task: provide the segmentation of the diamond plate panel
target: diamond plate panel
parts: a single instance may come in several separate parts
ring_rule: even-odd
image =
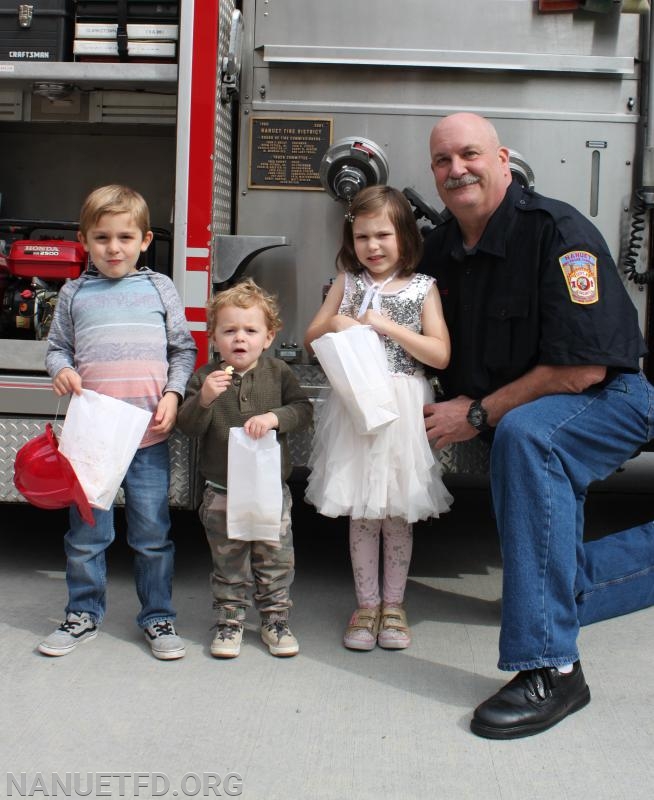
[[[15,488],[13,481],[13,467],[16,454],[23,444],[44,432],[46,422],[51,421],[56,434],[60,434],[63,420],[55,421],[45,418],[13,418],[1,417],[0,422],[0,502],[26,502]],[[195,472],[192,466],[194,449],[188,438],[176,430],[169,440],[171,464],[171,482],[169,497],[171,506],[186,508],[193,507],[192,499],[195,491]],[[117,504],[124,504],[122,489],[116,499]]]
[[[45,423],[53,420],[32,418],[4,418],[0,419],[0,502],[25,502],[21,495],[16,490],[13,481],[13,469],[16,453],[27,441],[43,433],[45,429]],[[54,422],[52,426],[58,435],[62,427],[60,422]]]
[[[445,447],[438,454],[444,474],[487,475],[489,467],[490,446],[478,437],[474,439]]]
[[[489,445],[478,437],[472,440],[448,446],[438,453],[444,474],[457,474],[486,475],[489,469]],[[290,365],[314,403],[314,424],[318,418],[330,384],[319,365]],[[311,449],[313,429],[289,435],[289,444],[293,465],[297,467],[306,466]]]
[[[193,460],[195,449],[190,439],[176,429],[169,439],[169,445],[171,468],[171,473],[169,495],[170,505],[182,508],[194,508],[192,501],[196,481]]]
[[[0,503],[26,502],[13,486],[13,466],[16,454],[22,445],[44,431],[46,422],[51,421],[56,433],[60,434],[63,421],[53,421],[47,418],[16,418],[0,417]],[[175,431],[169,440],[171,464],[170,504],[174,507],[192,509],[198,506],[200,483],[197,471],[196,445],[179,431]],[[486,475],[489,467],[489,446],[478,439],[444,448],[439,454],[444,473]],[[295,368],[303,385],[308,391],[314,406],[314,419],[318,419],[328,386],[324,374],[320,369],[310,365],[299,365]],[[313,428],[289,435],[289,446],[294,467],[306,468],[311,450]],[[122,489],[115,500],[118,505],[124,504]]]

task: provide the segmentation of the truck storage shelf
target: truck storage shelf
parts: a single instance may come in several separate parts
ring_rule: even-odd
[[[86,89],[98,88],[163,89],[176,87],[178,69],[177,64],[160,63],[58,62],[26,62],[0,61],[0,82],[5,85],[28,87],[34,82],[61,83],[71,84]]]

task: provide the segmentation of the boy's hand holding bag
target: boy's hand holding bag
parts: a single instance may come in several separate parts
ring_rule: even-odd
[[[228,538],[249,541],[266,541],[278,544],[280,537],[282,509],[281,454],[275,431],[271,430],[259,439],[252,439],[242,427],[232,427],[229,432],[228,451],[227,518]]]
[[[398,418],[384,346],[378,334],[368,325],[356,325],[339,332],[329,332],[310,343],[333,389],[341,398],[351,415],[356,431],[361,434],[374,434]]]
[[[152,417],[150,412],[120,400],[88,390],[82,390],[81,395],[72,395],[59,441],[59,450],[69,459],[91,505],[104,510],[109,510]]]

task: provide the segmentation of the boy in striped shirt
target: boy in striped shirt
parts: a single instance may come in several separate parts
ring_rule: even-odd
[[[139,257],[152,242],[148,208],[142,196],[128,187],[113,185],[98,188],[89,195],[81,208],[79,238],[89,255],[89,267],[78,279],[66,282],[60,293],[48,339],[46,366],[57,396],[80,392],[84,387],[152,411],[152,419],[123,481],[128,542],[135,554],[135,583],[141,606],[137,619],[155,658],[167,660],[184,657],[186,648],[174,628],[175,612],[172,606],[174,546],[169,536],[170,522],[168,502],[169,460],[167,439],[176,422],[177,408],[194,367],[196,351],[175,286],[167,276],[136,265]],[[65,537],[67,593],[66,620],[37,647],[41,653],[51,656],[67,655],[81,641],[95,638],[106,609],[105,587],[106,583],[105,551],[114,539],[113,510],[93,509],[95,526],[86,525],[74,506],[70,507],[70,529]]]

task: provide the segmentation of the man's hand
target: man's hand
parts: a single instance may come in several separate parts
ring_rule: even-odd
[[[57,396],[62,396],[70,393],[71,394],[81,395],[82,391],[82,380],[80,376],[74,369],[68,367],[59,371],[52,381],[53,390]]]
[[[478,431],[470,425],[467,419],[467,414],[473,399],[462,395],[451,400],[425,405],[423,411],[428,439],[437,450],[453,443],[470,440],[478,435]]]

